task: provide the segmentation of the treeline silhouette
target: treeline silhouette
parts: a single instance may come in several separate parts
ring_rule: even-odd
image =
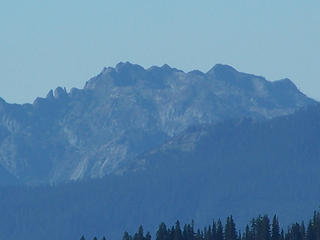
[[[156,233],[155,240],[320,240],[320,211],[315,211],[312,218],[311,218],[306,227],[304,222],[293,224],[287,227],[286,231],[280,227],[279,221],[276,215],[271,220],[267,215],[261,216],[260,214],[257,218],[253,218],[245,228],[243,233],[239,230],[237,230],[236,225],[232,216],[228,216],[224,225],[219,218],[218,222],[213,221],[211,225],[207,226],[202,229],[195,229],[194,222],[186,224],[182,227],[178,220],[173,227],[167,227],[165,223],[161,223]],[[122,240],[151,240],[152,238],[150,232],[144,233],[143,226],[140,226],[137,232],[131,235],[127,232],[124,233]],[[80,240],[87,240],[83,235]],[[98,240],[96,236],[92,240]],[[107,240],[104,236],[101,240]]]

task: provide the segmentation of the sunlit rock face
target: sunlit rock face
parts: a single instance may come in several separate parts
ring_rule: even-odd
[[[162,67],[155,66],[148,69],[127,62],[118,64],[115,68],[106,68],[98,75],[87,81],[83,89],[72,88],[69,92],[61,87],[49,92],[46,98],[37,98],[33,104],[8,104],[0,98],[0,165],[10,174],[20,181],[29,184],[34,184],[75,180],[91,177],[101,177],[108,174],[124,174],[137,156],[165,142],[191,126],[244,117],[264,119],[288,114],[316,102],[302,94],[289,79],[270,82],[262,77],[239,72],[230,66],[218,64],[205,74],[197,70],[187,73],[164,64]]]

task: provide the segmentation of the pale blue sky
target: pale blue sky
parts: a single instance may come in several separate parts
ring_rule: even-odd
[[[60,86],[82,88],[86,80],[100,72],[104,66],[113,66],[120,61],[129,61],[146,67],[165,64],[187,71],[198,69],[206,72],[216,63],[230,64],[241,71],[265,76],[269,81],[288,77],[294,81],[300,89],[308,95],[320,100],[319,64],[320,52],[320,0],[223,0],[219,1],[211,0],[186,1],[168,0],[124,0],[110,1],[94,0],[90,1],[72,0],[19,0],[1,0],[0,7],[0,96],[7,101],[20,103],[31,102],[38,96],[45,96],[50,89]]]

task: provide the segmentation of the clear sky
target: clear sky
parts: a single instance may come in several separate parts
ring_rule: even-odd
[[[94,0],[90,1],[74,0],[1,0],[0,8],[0,96],[10,103],[32,102],[38,96],[44,97],[49,90],[58,86],[82,88],[86,80],[100,72],[104,66],[112,66],[121,61],[128,61],[139,64],[147,68],[153,65],[161,65],[165,63],[185,71],[196,69],[206,72],[216,63],[230,64],[241,71],[265,76],[269,80],[275,80],[287,77],[294,81],[301,91],[320,101],[320,82],[318,78],[320,66],[320,0],[200,0],[196,1],[186,0],[116,0]]]

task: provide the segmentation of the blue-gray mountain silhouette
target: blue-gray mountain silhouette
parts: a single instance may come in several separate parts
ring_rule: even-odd
[[[189,127],[194,125],[215,123],[223,120],[244,117],[250,117],[256,119],[271,118],[292,113],[296,110],[316,102],[300,92],[290,80],[286,79],[270,82],[262,77],[239,72],[230,66],[218,64],[205,74],[199,71],[184,72],[166,65],[159,67],[152,67],[148,69],[127,62],[118,64],[115,68],[106,68],[98,75],[87,82],[83,89],[72,89],[68,91],[61,87],[49,92],[46,98],[37,98],[33,104],[8,104],[0,99],[0,165],[9,173],[22,183],[33,184],[83,179],[90,177],[100,177],[110,174],[122,174],[137,156],[163,143],[172,137],[181,133]]]

